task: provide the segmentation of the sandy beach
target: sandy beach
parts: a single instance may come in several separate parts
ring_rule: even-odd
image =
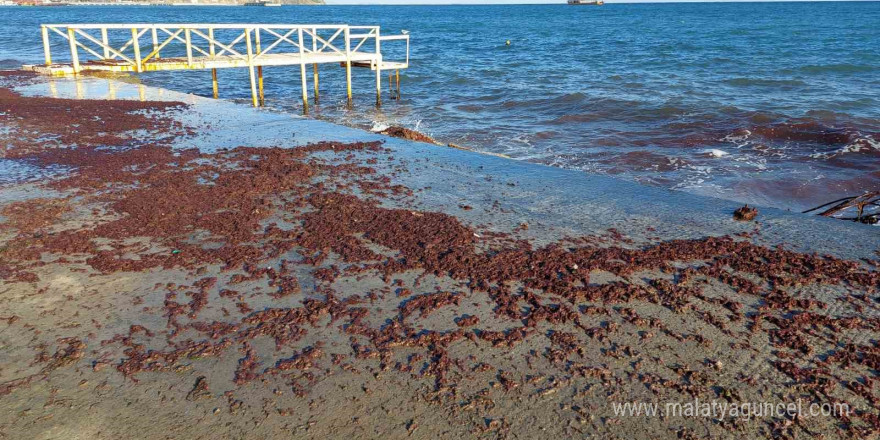
[[[392,138],[283,114],[142,86],[92,78],[75,81],[8,72],[0,76],[1,164],[24,177],[0,184],[0,345],[0,439],[318,438],[876,438],[880,432],[876,379],[880,369],[879,238],[876,227],[760,207],[755,220],[734,221],[736,203],[450,148]],[[630,414],[623,406],[659,404],[661,415]],[[751,405],[784,406],[783,414],[758,414]]]

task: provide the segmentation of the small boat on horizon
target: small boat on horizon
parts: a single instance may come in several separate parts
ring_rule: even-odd
[[[248,2],[244,3],[244,6],[255,6],[276,7],[281,6],[283,5],[279,2],[265,1],[255,1],[251,2]]]
[[[595,5],[599,6],[604,5],[604,0],[567,0],[567,4],[570,5]]]

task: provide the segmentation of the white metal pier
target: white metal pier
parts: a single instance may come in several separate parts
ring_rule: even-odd
[[[396,72],[396,78],[389,77],[390,85],[399,92],[399,70],[409,68],[409,34],[381,36],[379,26],[256,24],[47,24],[41,26],[45,60],[45,66],[30,66],[33,70],[54,75],[75,75],[87,71],[139,72],[149,71],[211,69],[214,97],[218,96],[218,68],[249,68],[253,106],[263,104],[263,66],[300,65],[303,105],[308,110],[307,65],[313,65],[314,99],[318,99],[319,64],[333,63],[345,67],[348,99],[352,99],[351,67],[368,67],[375,72],[377,106],[381,101],[381,75],[383,70]],[[69,62],[53,63],[52,40],[60,36],[69,49]],[[406,47],[399,47],[401,61],[390,61],[383,58],[382,49],[389,42],[404,42]]]

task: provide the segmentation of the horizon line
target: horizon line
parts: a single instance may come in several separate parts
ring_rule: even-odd
[[[327,0],[325,5],[354,6],[388,5],[403,6],[435,6],[439,5],[460,6],[494,6],[517,5],[566,5],[565,0],[553,0],[543,1],[525,0],[521,1],[515,0],[486,1],[482,0],[446,2],[442,0],[432,0],[413,2],[409,0],[392,0],[366,1]],[[880,0],[605,0],[605,4],[666,4],[689,3],[876,3]]]

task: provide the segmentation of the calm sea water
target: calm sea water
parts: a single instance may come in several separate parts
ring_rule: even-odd
[[[570,7],[562,5],[474,6],[336,6],[264,8],[232,7],[114,7],[0,8],[0,66],[41,61],[39,23],[122,22],[339,23],[381,25],[387,34],[408,30],[412,37],[411,68],[402,75],[403,98],[399,101],[386,100],[379,111],[373,107],[373,73],[355,69],[355,109],[344,108],[344,69],[324,66],[321,79],[322,101],[310,116],[367,128],[396,123],[425,132],[440,140],[528,160],[747,202],[797,209],[880,186],[880,2],[848,2],[844,3],[610,4],[603,7]],[[265,70],[267,105],[300,113],[298,67],[278,67]],[[142,74],[143,83],[207,96],[211,94],[209,71]],[[249,101],[246,69],[220,71],[221,98]],[[58,55],[66,53],[59,40]]]

